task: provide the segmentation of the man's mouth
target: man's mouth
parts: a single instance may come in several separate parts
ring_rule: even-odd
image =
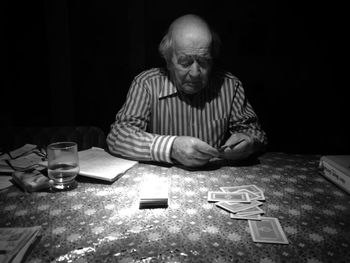
[[[187,82],[186,84],[190,86],[200,86],[201,84],[201,82]]]

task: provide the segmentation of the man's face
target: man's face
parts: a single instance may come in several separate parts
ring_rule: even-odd
[[[178,89],[186,94],[193,94],[197,93],[201,90],[207,86],[209,79],[210,72],[212,67],[212,59],[210,53],[209,43],[203,43],[203,41],[192,42],[182,43],[174,48],[173,55],[171,61],[168,66],[170,73],[175,84]]]

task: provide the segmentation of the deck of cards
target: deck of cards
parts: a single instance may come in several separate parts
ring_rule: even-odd
[[[139,209],[150,208],[164,208],[168,207],[168,193],[169,183],[167,179],[148,175],[144,175],[143,181],[141,184]]]
[[[288,244],[288,241],[277,218],[265,217],[261,216],[266,212],[260,207],[265,199],[264,192],[255,185],[240,185],[242,186],[220,187],[220,191],[208,191],[208,202],[216,202],[216,206],[217,206],[229,212],[231,219],[248,220],[250,231],[254,242],[269,243]]]

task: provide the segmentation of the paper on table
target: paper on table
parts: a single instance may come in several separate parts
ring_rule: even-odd
[[[78,152],[79,164],[80,168],[79,175],[103,180],[111,182],[115,181],[138,162],[117,157],[112,155],[100,148],[92,147],[92,148]],[[40,166],[47,167],[48,165],[47,160],[39,163]]]
[[[15,170],[14,169],[10,167],[8,163],[7,164],[6,160],[0,160],[0,173],[11,173]]]
[[[11,228],[0,228],[0,249],[1,253],[0,258],[0,262],[5,263],[9,262],[14,263],[20,262],[28,249],[35,239],[40,232],[42,226],[33,226],[35,227]]]
[[[25,145],[17,149],[12,151],[9,153],[12,158],[16,158],[35,149],[36,147],[37,149],[37,145],[29,144],[25,144]]]
[[[32,167],[34,167],[39,164],[38,163],[42,161],[42,156],[36,155],[38,154],[31,152],[33,153],[27,154],[29,155],[22,156],[12,160],[9,160],[10,164],[16,169],[28,169]]]
[[[132,167],[139,162],[113,156],[107,152],[100,148],[93,147],[87,150],[82,151],[78,151],[80,171],[79,174],[84,176],[91,177],[108,181],[112,182],[116,180],[123,174]]]
[[[11,181],[10,181],[12,177],[10,176],[1,175],[0,178],[0,190],[4,189],[12,185],[13,185]]]
[[[8,155],[10,154],[4,153],[0,153],[0,161],[3,160],[8,160],[12,158]]]

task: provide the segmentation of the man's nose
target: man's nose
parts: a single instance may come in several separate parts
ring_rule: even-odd
[[[190,72],[189,72],[191,77],[199,77],[201,73],[200,70],[200,68],[197,62],[195,60],[194,63],[191,65]]]

